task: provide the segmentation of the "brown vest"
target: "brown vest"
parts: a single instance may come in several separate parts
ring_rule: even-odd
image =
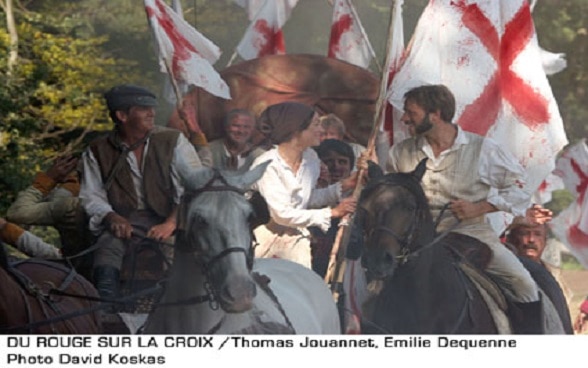
[[[174,199],[175,191],[171,176],[171,164],[178,137],[180,132],[176,130],[162,127],[155,127],[151,134],[148,150],[143,158],[143,186],[147,207],[163,218],[167,218],[175,206]],[[138,203],[137,194],[134,188],[129,164],[124,157],[120,157],[123,151],[121,146],[114,133],[98,139],[89,145],[99,165],[103,182],[106,183],[119,158],[124,160],[107,191],[108,199],[114,210],[119,214],[125,217],[137,209]]]

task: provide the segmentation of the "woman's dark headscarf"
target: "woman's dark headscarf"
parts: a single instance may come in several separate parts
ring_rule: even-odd
[[[278,144],[289,141],[297,132],[304,131],[310,124],[315,113],[313,108],[305,104],[294,102],[282,102],[268,107],[264,110],[259,119],[259,130],[263,133],[270,139],[273,144]]]

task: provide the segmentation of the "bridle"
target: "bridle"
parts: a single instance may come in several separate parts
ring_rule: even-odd
[[[379,223],[368,232],[367,237],[368,239],[380,232],[392,237],[400,247],[399,253],[394,257],[400,265],[406,263],[415,251],[412,250],[412,246],[415,240],[415,234],[423,217],[418,207],[413,211],[409,223],[410,225],[404,233],[405,234],[400,235],[392,229],[386,224]],[[407,191],[416,197],[418,197],[417,193],[415,193],[415,187],[420,187],[420,184],[414,180],[410,180],[409,184],[399,180],[389,180],[392,178],[386,177],[369,186],[369,191],[364,192],[365,195],[372,193],[378,188],[384,186],[386,187],[399,186]]]
[[[205,257],[203,254],[198,254],[196,260],[200,266],[205,277],[204,289],[206,290],[206,294],[197,296],[183,300],[174,302],[158,303],[156,307],[178,306],[182,305],[197,304],[207,302],[212,310],[218,310],[219,306],[217,292],[210,283],[211,275],[211,271],[217,263],[227,256],[233,253],[243,253],[245,256],[247,269],[250,273],[253,269],[254,255],[254,248],[257,243],[253,234],[253,230],[250,228],[250,235],[253,245],[247,249],[240,247],[229,247],[224,249],[217,254]],[[217,169],[213,169],[213,176],[205,185],[198,189],[185,192],[178,212],[185,224],[187,213],[186,205],[191,202],[200,195],[207,192],[232,192],[240,195],[245,196],[247,192],[228,183]],[[294,329],[287,315],[271,289],[267,286],[267,282],[262,283],[258,282],[268,278],[253,272],[252,276],[258,285],[262,287],[273,301],[280,312],[285,319],[288,327],[294,332]],[[213,334],[221,328],[224,318],[221,318],[208,332],[208,334]],[[196,244],[193,251],[198,253],[198,248],[203,249],[200,245]],[[215,181],[220,181],[223,185],[214,185]],[[181,230],[183,236],[185,236],[185,230]]]
[[[382,232],[394,238],[396,242],[400,245],[400,252],[394,257],[400,265],[407,263],[411,259],[416,257],[424,250],[434,245],[456,227],[460,222],[459,220],[451,227],[436,236],[430,241],[414,250],[416,232],[425,220],[425,216],[426,206],[417,204],[417,209],[413,212],[409,227],[405,235],[401,236],[384,224],[379,224],[368,232],[368,239],[376,232]],[[378,181],[371,186],[369,193],[373,192],[377,187],[384,186],[399,186],[406,190],[416,198],[424,197],[424,193],[419,193],[419,189],[422,190],[419,182],[412,178],[408,182],[399,180],[392,180],[389,176],[383,180]],[[437,226],[440,218],[448,207],[449,204],[446,204],[441,211],[438,218],[434,223],[433,231]]]
[[[246,191],[232,185],[227,182],[217,169],[213,169],[213,175],[211,179],[207,181],[205,185],[200,188],[185,192],[179,210],[181,227],[186,225],[187,208],[185,206],[200,195],[207,192],[234,192],[245,197]],[[217,263],[227,256],[234,253],[243,253],[245,257],[247,269],[251,271],[253,267],[254,251],[254,245],[247,249],[240,247],[229,247],[224,249],[218,253],[210,256],[203,254],[197,250],[203,247],[197,244],[191,250],[197,253],[196,261],[199,264],[206,279],[211,280],[211,271]],[[175,305],[196,304],[204,302],[209,302],[211,308],[216,311],[219,307],[215,290],[206,280],[204,287],[206,291],[206,295],[190,299],[189,301],[181,301],[169,303],[161,303],[157,306],[168,306]],[[185,230],[180,229],[181,236],[185,237]],[[253,231],[250,229],[250,238],[254,240]],[[220,181],[222,185],[214,185],[215,181]],[[178,250],[188,250],[180,247]]]
[[[400,236],[386,225],[379,225],[373,228],[369,231],[368,238],[371,238],[374,234],[378,232],[382,232],[392,237],[400,246],[400,250],[399,254],[394,257],[401,265],[407,262],[411,253],[411,246],[413,242],[415,231],[417,227],[416,224],[416,212],[409,224],[411,224],[404,236]]]

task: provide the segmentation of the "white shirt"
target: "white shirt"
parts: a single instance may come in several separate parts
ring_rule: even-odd
[[[505,150],[494,140],[486,137],[480,151],[480,158],[478,164],[478,174],[482,182],[492,187],[486,199],[491,204],[499,210],[511,213],[516,216],[525,216],[532,195],[525,184],[526,173],[524,169],[514,156]],[[430,164],[435,167],[439,166],[446,156],[451,152],[457,150],[463,145],[469,144],[470,140],[461,128],[457,125],[457,136],[452,146],[435,157],[433,150],[427,140],[422,137],[418,139],[418,147],[426,156]],[[388,171],[398,172],[398,153],[392,146],[387,164]],[[518,185],[512,185],[506,180],[513,177],[518,177]]]
[[[253,190],[258,190],[267,202],[272,220],[278,224],[289,227],[304,228],[311,226],[318,226],[325,232],[329,229],[331,222],[331,209],[325,206],[337,204],[341,197],[341,183],[334,184],[326,188],[317,189],[316,185],[320,172],[320,161],[315,151],[309,148],[304,151],[299,170],[295,173],[279,154],[275,147],[260,155],[253,163],[252,168],[268,160],[272,160],[262,177],[252,186]]]
[[[108,200],[108,196],[106,191],[103,187],[103,180],[99,165],[91,150],[87,148],[82,157],[84,170],[81,182],[80,197],[83,206],[90,219],[89,222],[89,229],[96,234],[100,233],[103,229],[102,222],[104,217],[109,213],[114,211]],[[177,170],[178,162],[182,160],[191,167],[197,167],[201,166],[200,160],[192,144],[185,138],[183,134],[179,134],[172,159],[171,166],[171,174],[172,180],[175,190],[174,202],[178,205],[184,190]],[[145,194],[143,187],[143,167],[139,168],[135,154],[129,153],[126,158],[127,162],[130,166],[131,174],[138,201],[138,209],[142,209],[146,208]],[[143,153],[143,158],[146,155],[150,141],[149,137],[144,146]]]

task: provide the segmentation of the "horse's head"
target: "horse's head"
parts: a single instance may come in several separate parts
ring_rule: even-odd
[[[362,261],[367,270],[370,277],[376,279],[381,279],[391,276],[398,265],[405,261],[407,256],[425,242],[432,237],[434,230],[426,198],[422,189],[420,182],[426,168],[424,159],[412,173],[398,173],[383,175],[380,169],[380,176],[370,170],[370,180],[362,192],[358,205],[356,220],[359,227],[363,229],[365,249]]]
[[[251,276],[253,261],[252,236],[252,224],[260,222],[255,209],[248,199],[248,188],[261,177],[269,161],[243,174],[221,172],[208,168],[200,168],[194,171],[181,170],[181,174],[184,179],[186,191],[178,212],[178,235],[176,241],[176,251],[180,257],[194,256],[207,280],[209,291],[227,313],[238,313],[250,309],[256,293],[256,285]]]

